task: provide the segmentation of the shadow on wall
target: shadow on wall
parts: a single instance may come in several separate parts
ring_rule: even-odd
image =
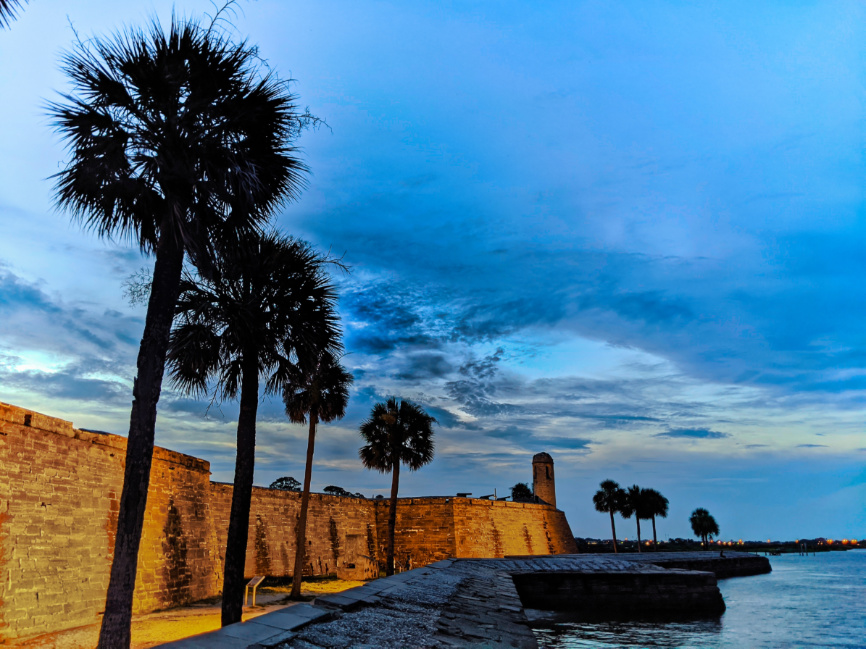
[[[260,515],[256,515],[255,545],[255,562],[257,575],[271,575],[271,565],[267,535],[267,524]]]
[[[165,587],[160,595],[164,605],[174,605],[192,600],[191,589],[192,577],[188,563],[188,549],[180,512],[176,506],[173,497],[169,499],[167,516],[163,530],[162,550],[164,558],[162,570]]]

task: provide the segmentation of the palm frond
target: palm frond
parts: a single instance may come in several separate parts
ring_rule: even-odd
[[[301,393],[308,388],[304,371],[312,366],[308,359],[335,358],[341,349],[341,330],[336,313],[336,292],[328,276],[323,270],[324,258],[305,243],[269,232],[245,236],[219,245],[210,274],[184,277],[177,305],[177,322],[172,351],[173,364],[205,368],[198,358],[205,356],[212,361],[206,366],[207,381],[214,382],[216,393],[230,400],[237,396],[246,360],[254,359],[259,373],[264,379],[266,393],[278,393],[295,388],[296,398],[312,401]],[[294,422],[305,422],[310,405],[294,404],[288,413]],[[321,421],[329,421],[345,412],[345,399],[341,409],[334,404],[318,413]],[[209,336],[181,337],[181,332],[187,330],[208,330]],[[195,385],[199,392],[206,381],[200,379]],[[348,398],[347,384],[343,393]]]
[[[406,400],[398,402],[396,398],[391,398],[385,403],[374,404],[370,417],[361,425],[360,433],[366,444],[358,451],[364,467],[385,473],[390,471],[398,462],[404,464],[413,472],[432,461],[435,449],[432,425],[437,421],[433,417],[427,414],[418,406]]]
[[[87,228],[104,237],[128,239],[150,252],[160,236],[176,237],[196,265],[206,271],[220,242],[257,232],[283,202],[297,199],[305,184],[307,171],[294,144],[302,116],[287,85],[267,70],[264,74],[255,48],[244,42],[234,43],[218,29],[204,27],[194,21],[173,19],[168,31],[155,21],[146,29],[128,29],[109,38],[80,42],[62,58],[62,69],[72,81],[73,91],[48,105],[48,113],[66,143],[69,160],[54,177],[57,203]]]
[[[26,0],[0,0],[0,27],[6,27],[17,17],[17,11],[22,5],[26,3]]]

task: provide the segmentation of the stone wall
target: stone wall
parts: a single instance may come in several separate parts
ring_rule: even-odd
[[[570,618],[599,619],[623,619],[630,620],[646,618],[683,619],[721,616],[726,607],[715,577],[712,573],[683,570],[652,572],[573,572],[565,571],[516,573],[512,577],[524,607],[544,610],[568,612]]]
[[[93,623],[104,609],[122,483],[126,438],[74,429],[71,423],[0,403],[0,640]],[[135,605],[136,612],[149,611],[215,595],[222,580],[221,563],[213,551],[216,537],[208,508],[209,490],[209,463],[163,449],[156,449],[151,475],[151,484],[139,557]]]
[[[0,642],[97,622],[104,609],[124,468],[126,439],[120,436],[77,429],[71,423],[0,402]],[[154,454],[135,591],[134,612],[142,613],[171,607],[220,594],[232,485],[210,482],[209,462],[157,447]],[[499,557],[510,554],[541,554],[577,552],[565,515],[552,506],[445,497],[399,499],[397,513],[396,555],[399,565],[417,567],[448,557]],[[384,565],[387,539],[388,501],[311,494],[308,522],[305,574],[330,574],[366,555]],[[291,576],[294,565],[294,542],[301,494],[254,487],[245,575]]]
[[[398,569],[403,569],[407,566],[414,568],[456,555],[455,534],[455,525],[452,498],[429,497],[398,499],[397,516],[395,530],[395,564]],[[376,501],[376,524],[378,541],[376,557],[383,570],[386,562],[388,533],[389,498]]]
[[[410,498],[398,500],[395,540],[395,557],[398,565],[405,565],[407,559],[413,568],[447,558],[499,558],[510,555],[539,555],[577,553],[577,547],[564,513],[549,505],[453,497],[433,497],[429,498]],[[387,540],[388,500],[376,501],[376,512],[379,543],[378,560],[384,565]]]
[[[337,565],[360,554],[369,554],[376,547],[375,500],[346,498],[314,493],[310,497],[306,535],[307,543],[304,574],[323,575],[336,573]],[[294,568],[295,543],[301,496],[300,492],[290,492],[253,487],[245,575],[291,576]],[[217,544],[220,560],[224,561],[233,486],[229,484],[211,482],[211,509],[217,533]]]
[[[484,558],[514,555],[538,555],[576,553],[577,547],[564,513],[549,505],[502,501],[457,498],[453,499],[456,536],[456,557]]]

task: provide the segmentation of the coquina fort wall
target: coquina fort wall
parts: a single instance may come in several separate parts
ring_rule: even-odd
[[[71,423],[0,402],[0,642],[97,622],[104,610],[123,475],[126,437],[77,429]],[[135,591],[135,613],[164,609],[220,594],[232,485],[211,482],[208,461],[157,447],[154,454]],[[576,553],[574,539],[564,514],[551,505],[448,497],[399,499],[396,544],[397,561],[416,567],[447,557],[500,557],[512,554]],[[384,563],[388,501],[312,494],[307,531],[306,572],[327,575],[365,555]],[[247,575],[289,576],[294,565],[294,538],[300,504],[299,493],[254,488],[245,571]]]

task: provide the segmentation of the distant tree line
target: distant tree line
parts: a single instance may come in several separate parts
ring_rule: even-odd
[[[615,520],[616,513],[628,520],[634,515],[637,526],[637,542],[638,552],[642,552],[640,520],[651,520],[653,532],[653,548],[657,549],[656,517],[667,518],[669,507],[669,500],[655,489],[640,487],[636,485],[623,489],[616,481],[608,479],[600,483],[600,488],[592,497],[596,511],[608,514],[610,518],[612,539],[614,552],[618,553]],[[705,547],[709,547],[709,538],[719,534],[718,524],[705,508],[697,508],[691,515],[689,520],[693,531],[702,541]]]

